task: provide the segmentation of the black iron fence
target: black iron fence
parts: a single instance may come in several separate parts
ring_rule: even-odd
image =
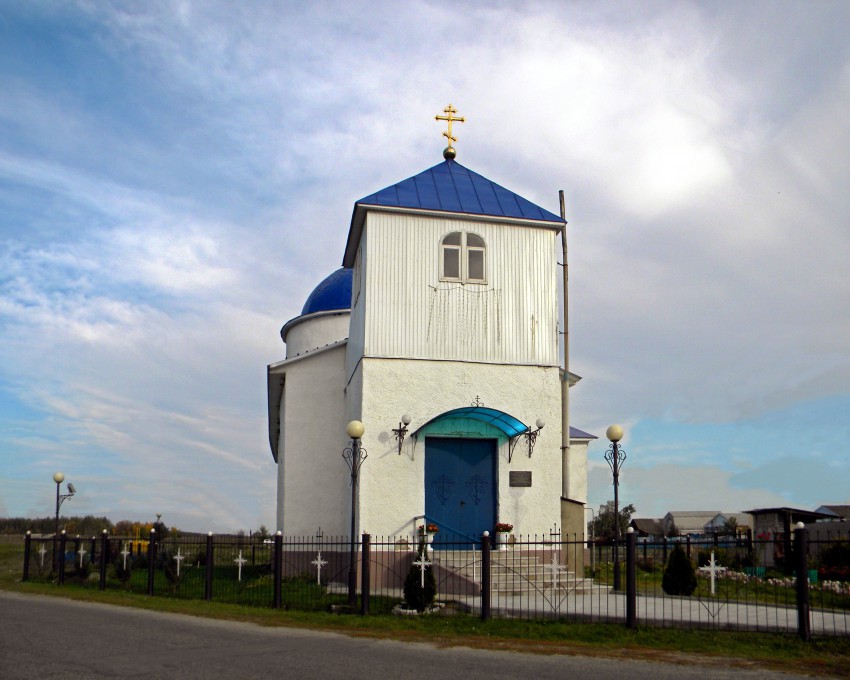
[[[434,544],[432,534],[385,538],[362,535],[355,557],[355,591],[351,591],[349,537],[275,537],[265,540],[240,536],[212,536],[168,538],[77,537],[26,537],[23,578],[107,589],[119,588],[154,595],[317,611],[330,609],[410,615],[424,611],[478,616],[622,623],[629,625],[796,632],[806,640],[813,635],[850,635],[850,543],[820,530],[810,537],[808,529],[797,528],[790,543],[783,537],[643,540],[631,533],[621,542],[589,543],[556,535],[520,537],[505,533],[474,540],[443,537]],[[615,589],[614,564],[621,567],[620,589]]]

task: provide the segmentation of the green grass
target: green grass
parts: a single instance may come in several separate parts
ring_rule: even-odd
[[[762,668],[850,678],[850,638],[823,638],[806,644],[792,635],[645,628],[630,630],[615,624],[588,624],[517,620],[495,620],[484,622],[470,615],[414,617],[336,615],[317,611],[274,610],[268,607],[176,597],[152,597],[115,586],[103,591],[69,581],[61,588],[49,582],[21,582],[23,539],[0,537],[0,589],[39,594],[211,618],[250,622],[266,626],[283,626],[335,631],[349,635],[429,642],[441,646],[466,646],[537,653],[588,655],[746,668]],[[372,610],[387,610],[394,604],[389,599],[372,597]]]

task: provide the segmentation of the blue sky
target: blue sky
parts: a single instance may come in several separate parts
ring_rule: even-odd
[[[444,140],[433,116],[451,101],[468,120],[457,128],[459,162],[556,213],[558,188],[566,192],[570,245],[571,370],[585,377],[572,392],[573,424],[601,436],[612,421],[627,428],[620,497],[647,517],[682,508],[736,511],[776,504],[805,507],[849,502],[850,256],[850,46],[845,35],[850,9],[846,2],[657,3],[653,2],[407,3],[11,2],[0,7],[0,512],[0,516],[44,516],[53,512],[53,472],[61,468],[79,491],[62,512],[165,521],[186,529],[226,531],[274,524],[275,473],[266,435],[265,365],[284,357],[278,329],[298,312],[312,288],[340,264],[353,201],[439,162]],[[612,496],[600,441],[591,447],[589,504],[596,507]]]

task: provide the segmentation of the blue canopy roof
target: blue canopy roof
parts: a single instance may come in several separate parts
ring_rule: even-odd
[[[442,420],[464,418],[481,421],[496,427],[510,439],[529,430],[528,426],[509,414],[495,409],[481,406],[471,406],[454,409],[443,413],[433,418],[417,429],[414,435],[430,425]]]

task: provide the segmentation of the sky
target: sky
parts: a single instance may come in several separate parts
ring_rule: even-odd
[[[224,532],[275,526],[276,471],[267,441],[266,366],[285,357],[279,328],[298,313],[313,287],[340,265],[354,201],[441,162],[445,126],[433,118],[452,102],[467,122],[454,125],[458,162],[557,214],[560,188],[567,198],[570,291],[570,369],[584,378],[571,392],[571,423],[601,438],[589,447],[589,506],[596,507],[613,497],[603,433],[615,421],[626,429],[619,498],[647,518],[675,510],[739,511],[777,505],[808,508],[849,502],[850,428],[850,109],[850,2],[441,2],[97,2],[5,0],[0,15],[0,517],[44,517],[54,513],[57,469],[78,489],[61,513],[163,522],[187,530]]]

